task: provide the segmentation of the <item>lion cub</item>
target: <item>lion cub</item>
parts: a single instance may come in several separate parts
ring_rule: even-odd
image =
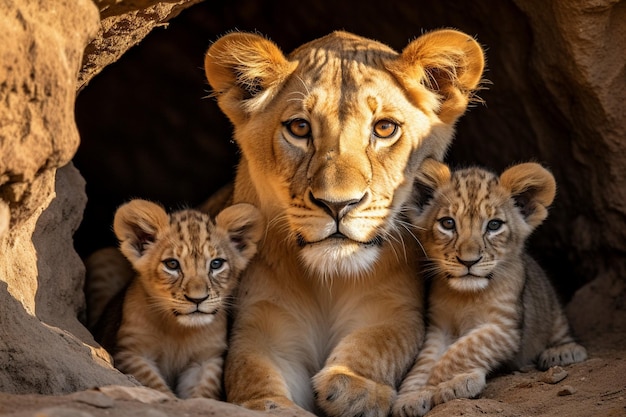
[[[260,212],[251,204],[236,204],[221,211],[213,222],[208,215],[195,210],[183,210],[168,215],[160,205],[143,200],[133,200],[117,209],[114,220],[114,231],[120,242],[120,250],[135,268],[136,275],[126,289],[108,305],[97,326],[96,337],[113,355],[115,366],[124,373],[131,374],[144,385],[182,398],[197,397],[220,398],[223,357],[226,347],[227,309],[230,297],[236,287],[239,275],[254,255],[264,227]]]
[[[572,340],[567,321],[554,290],[543,270],[524,250],[525,239],[547,216],[547,208],[554,199],[556,187],[552,174],[537,163],[524,163],[509,168],[499,177],[483,169],[469,168],[450,173],[447,165],[428,159],[415,185],[422,191],[411,215],[426,256],[425,276],[433,276],[429,297],[429,326],[424,345],[414,366],[403,382],[394,409],[394,416],[423,416],[435,405],[457,398],[472,398],[483,392],[488,372],[504,365],[519,368],[535,361],[540,369],[582,361],[587,357],[586,349]]]

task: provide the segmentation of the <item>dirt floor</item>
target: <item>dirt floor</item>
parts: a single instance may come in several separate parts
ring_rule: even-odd
[[[490,380],[480,399],[457,400],[435,407],[427,417],[447,417],[452,416],[475,417],[481,416],[520,417],[532,416],[541,417],[555,416],[572,417],[626,417],[626,334],[613,334],[591,341],[584,341],[591,356],[587,361],[564,368],[568,376],[555,383],[544,382],[549,375],[535,370],[499,376]],[[134,388],[104,389],[59,396],[22,395],[0,394],[0,415],[16,417],[93,417],[116,416],[158,417],[177,416],[193,417],[208,416],[227,416],[231,417],[260,416],[264,414],[249,411],[233,405],[204,399],[165,401],[155,391]],[[277,413],[282,417],[294,416],[294,413]]]

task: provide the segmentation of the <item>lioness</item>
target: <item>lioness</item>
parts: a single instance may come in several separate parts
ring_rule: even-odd
[[[205,57],[206,75],[221,108],[234,125],[234,137],[242,152],[235,181],[233,203],[246,202],[258,206],[270,224],[258,253],[243,276],[225,370],[226,399],[249,408],[263,410],[298,406],[314,412],[320,409],[328,416],[388,416],[396,393],[396,387],[415,358],[424,336],[422,281],[416,278],[415,240],[399,217],[401,208],[411,193],[413,179],[425,157],[442,159],[452,137],[456,120],[463,114],[480,81],[485,63],[482,49],[472,37],[454,30],[438,30],[426,34],[411,42],[400,54],[380,43],[344,32],[337,32],[303,45],[286,57],[274,43],[256,34],[230,33],[211,45]]]

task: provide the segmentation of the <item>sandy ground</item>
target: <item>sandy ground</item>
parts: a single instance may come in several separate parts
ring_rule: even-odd
[[[452,416],[475,417],[493,416],[506,417],[547,416],[580,417],[626,417],[626,334],[613,334],[591,341],[583,341],[591,355],[587,361],[564,368],[568,376],[556,383],[545,383],[546,373],[534,370],[499,376],[489,380],[487,387],[479,399],[457,400],[435,407],[427,417],[447,417]],[[205,399],[164,401],[147,390],[128,398],[127,393],[113,392],[104,393],[95,390],[60,396],[20,395],[0,394],[0,415],[16,417],[62,417],[140,416],[151,417],[182,416],[188,417],[205,416],[260,416],[264,414],[249,411],[233,405]],[[280,412],[281,417],[295,416],[295,414]]]

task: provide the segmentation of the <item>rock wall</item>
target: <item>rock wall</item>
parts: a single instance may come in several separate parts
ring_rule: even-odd
[[[89,0],[57,0],[53,1],[9,0],[0,3],[0,362],[0,390],[4,392],[54,394],[79,390],[104,384],[132,385],[130,380],[112,368],[108,354],[98,346],[79,320],[84,313],[84,266],[73,246],[73,235],[81,222],[86,200],[85,181],[71,162],[81,140],[73,117],[79,72],[85,47],[98,33],[99,21],[98,8]],[[118,49],[120,55],[130,43],[131,36],[136,42],[161,20],[149,13],[145,32],[124,31],[125,41]],[[186,1],[157,7],[167,17],[174,15],[171,11]],[[90,74],[82,71],[83,86]]]
[[[230,127],[208,95],[202,69],[203,55],[210,42],[229,30],[259,30],[287,50],[336,29],[345,29],[386,42],[398,50],[423,30],[449,26],[471,33],[487,48],[489,86],[480,94],[487,104],[471,109],[458,125],[458,135],[447,159],[454,164],[480,163],[498,170],[514,162],[533,159],[550,166],[559,182],[558,197],[550,216],[531,241],[531,249],[550,273],[568,306],[576,331],[584,338],[626,331],[626,114],[623,110],[626,86],[626,3],[607,0],[555,0],[548,6],[540,0],[411,2],[390,0],[383,5],[358,1],[294,3],[286,1],[112,0],[12,0],[0,3],[0,312],[0,390],[7,392],[61,393],[109,383],[132,384],[111,368],[107,355],[98,348],[80,323],[84,309],[82,289],[84,270],[76,253],[85,256],[95,249],[113,243],[110,225],[115,206],[131,197],[152,198],[172,207],[198,204],[232,177],[237,157],[236,147],[229,141]],[[81,223],[86,191],[88,203]]]

